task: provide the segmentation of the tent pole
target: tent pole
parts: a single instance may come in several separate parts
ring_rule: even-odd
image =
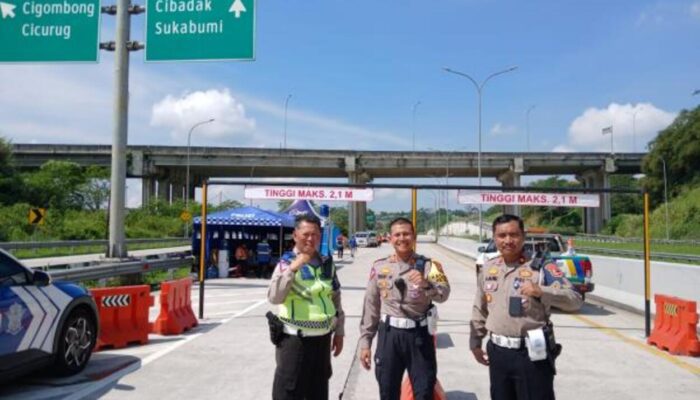
[[[283,226],[284,225],[280,224],[280,228],[279,245],[279,255],[280,259],[281,259],[283,252]]]

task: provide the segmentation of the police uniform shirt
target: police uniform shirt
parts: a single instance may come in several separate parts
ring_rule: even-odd
[[[521,259],[519,263],[507,264],[501,256],[485,262],[477,279],[477,291],[472,312],[470,342],[470,349],[480,348],[484,337],[488,332],[511,337],[525,337],[528,330],[544,327],[550,314],[550,308],[554,306],[565,311],[576,311],[582,304],[582,298],[573,288],[569,281],[554,263],[549,263],[539,270],[531,269],[532,260]],[[541,298],[536,298],[520,294],[520,288],[526,280],[540,285],[542,292]],[[521,297],[522,309],[522,316],[514,317],[509,314],[509,303],[511,295]]]
[[[283,257],[277,264],[273,273],[268,291],[268,299],[271,304],[283,304],[292,287],[294,281],[295,273],[290,267],[292,261]],[[333,290],[331,297],[337,313],[337,318],[335,328],[335,334],[339,336],[344,336],[344,330],[345,314],[342,308],[341,301],[340,284],[335,271],[332,282]],[[322,265],[323,261],[318,253],[308,262],[308,265],[317,266]],[[296,247],[293,253],[298,254]]]
[[[401,260],[395,255],[374,261],[372,266],[366,291],[360,328],[360,348],[370,348],[372,340],[377,332],[380,316],[384,314],[395,317],[415,319],[419,319],[424,316],[432,301],[442,303],[448,299],[450,291],[450,286],[440,263],[434,260],[426,261],[425,272],[429,288],[425,289],[416,287],[405,278],[406,274],[412,269],[418,255],[413,255],[408,263]],[[402,299],[401,289],[396,285],[396,279],[404,279],[405,285],[405,292]]]

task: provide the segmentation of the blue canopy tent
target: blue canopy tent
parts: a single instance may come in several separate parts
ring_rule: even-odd
[[[327,227],[324,230],[324,236],[322,241],[320,250],[321,254],[327,255],[337,250],[336,238],[341,234],[340,229],[334,225],[332,223],[329,218]],[[291,205],[286,208],[283,212],[295,217],[299,215],[311,215],[323,220],[324,220],[315,209],[309,200],[303,199],[299,199],[294,201]]]
[[[294,226],[294,217],[288,214],[265,210],[255,207],[243,207],[216,212],[207,215],[206,228],[206,257],[209,261],[211,248],[224,249],[233,249],[233,241],[246,243],[250,249],[253,244],[266,239],[272,244],[277,241],[280,255],[283,251],[284,234],[293,230]],[[192,247],[195,255],[199,255],[201,239],[201,216],[193,219],[194,233],[192,240]]]

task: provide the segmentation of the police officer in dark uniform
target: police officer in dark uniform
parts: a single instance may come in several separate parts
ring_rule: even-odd
[[[370,272],[369,282],[366,291],[360,328],[359,353],[360,362],[366,370],[370,370],[372,357],[371,342],[378,331],[378,340],[375,358],[375,372],[382,400],[399,400],[403,373],[407,370],[412,384],[414,396],[418,400],[433,399],[437,370],[435,348],[432,336],[437,316],[433,301],[440,303],[446,301],[450,292],[450,286],[440,264],[415,253],[414,248],[416,236],[411,221],[404,218],[398,218],[390,223],[391,241],[396,254],[375,261]]]
[[[565,311],[576,311],[582,304],[582,299],[556,265],[538,256],[533,257],[523,253],[525,234],[523,220],[516,216],[504,214],[493,221],[493,238],[501,255],[485,262],[477,278],[477,291],[474,303],[471,322],[470,348],[477,362],[489,366],[492,400],[554,400],[553,380],[555,373],[554,360],[561,350],[561,346],[555,343],[549,308],[554,306]],[[482,342],[486,336],[489,340],[484,354]]]

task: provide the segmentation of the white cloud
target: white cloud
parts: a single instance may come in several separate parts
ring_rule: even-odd
[[[499,122],[494,124],[490,131],[490,136],[505,136],[512,135],[517,133],[517,128],[513,125],[507,125]]]
[[[700,1],[696,1],[690,5],[690,12],[691,16],[695,18],[700,19]]]
[[[561,151],[566,148],[578,151],[610,151],[610,136],[601,134],[602,129],[609,126],[613,126],[614,151],[619,152],[645,151],[647,143],[657,135],[659,131],[667,127],[675,118],[677,114],[660,109],[649,103],[625,104],[611,103],[606,109],[590,108],[584,111],[583,114],[574,119],[569,128],[568,143],[555,147]]]
[[[211,89],[209,90],[186,93],[179,97],[168,95],[152,107],[151,126],[169,128],[173,139],[184,139],[194,125],[213,118],[214,122],[200,125],[197,129],[197,136],[212,138],[222,138],[252,134],[256,126],[255,120],[246,116],[245,106],[230,94],[229,89],[219,90]]]
[[[575,152],[576,150],[568,145],[557,145],[550,151],[557,153],[564,153]]]

